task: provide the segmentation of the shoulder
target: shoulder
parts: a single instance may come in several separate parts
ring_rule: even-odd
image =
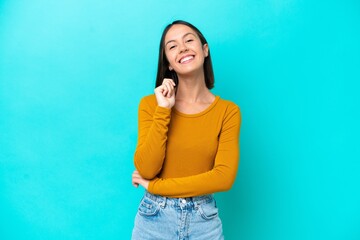
[[[229,100],[224,100],[226,99],[219,98],[218,104],[220,108],[224,109],[225,110],[227,111],[225,112],[239,112],[240,114],[240,107],[235,103]]]
[[[220,98],[217,105],[219,105],[218,107],[220,108],[224,115],[223,114],[224,119],[224,123],[233,123],[237,125],[241,125],[242,119],[240,108],[237,104],[229,100],[222,99]]]
[[[139,104],[139,108],[142,109],[140,108],[145,109],[143,108],[150,109],[154,109],[156,107],[157,103],[156,98],[154,94],[150,94],[152,95],[149,95],[142,97]]]

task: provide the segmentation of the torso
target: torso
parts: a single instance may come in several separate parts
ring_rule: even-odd
[[[179,108],[179,112],[175,107],[168,114],[163,111],[162,115],[170,114],[170,120],[167,130],[167,136],[165,157],[161,171],[158,176],[161,178],[178,178],[196,175],[202,173],[209,171],[214,167],[215,158],[217,154],[220,134],[223,129],[224,120],[232,116],[236,112],[238,107],[232,102],[222,99],[218,96],[214,97],[214,101],[206,103],[191,104],[192,108]],[[154,94],[145,97],[141,107],[142,111],[153,115],[157,110],[157,101]],[[181,104],[177,106],[181,106],[189,107],[188,104]],[[184,113],[189,110],[192,111],[198,113]]]

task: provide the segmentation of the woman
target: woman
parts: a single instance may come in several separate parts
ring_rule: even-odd
[[[159,58],[155,94],[144,97],[140,102],[139,111],[139,124],[138,141],[134,161],[136,169],[132,176],[132,182],[134,186],[142,185],[146,190],[145,195],[141,202],[136,216],[132,239],[204,239],[208,240],[223,239],[222,226],[212,193],[229,190],[234,182],[237,170],[239,158],[239,132],[241,120],[239,108],[232,102],[221,99],[210,92],[214,84],[214,78],[209,48],[206,40],[199,30],[188,22],[182,21],[175,21],[164,29],[160,44]]]

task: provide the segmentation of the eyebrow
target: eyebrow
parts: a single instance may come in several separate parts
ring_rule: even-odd
[[[194,35],[195,37],[195,34],[190,32],[185,34],[184,34],[182,38],[184,38],[189,35]],[[165,45],[165,46],[171,42],[175,42],[175,40],[169,40]]]

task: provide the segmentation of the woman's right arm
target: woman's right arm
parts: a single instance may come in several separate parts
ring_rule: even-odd
[[[170,120],[171,109],[166,108],[154,105],[148,102],[148,97],[144,97],[140,102],[138,116],[138,141],[135,153],[134,162],[136,168],[142,177],[146,179],[153,179],[161,170],[165,156],[168,127]]]
[[[174,89],[174,84],[172,80],[165,78],[163,84],[155,89],[155,93],[156,99],[148,96],[142,99],[139,106],[138,119],[138,141],[135,153],[134,162],[136,169],[143,178],[148,179],[153,179],[161,171],[165,156],[168,128],[170,122],[171,110],[175,102]]]

